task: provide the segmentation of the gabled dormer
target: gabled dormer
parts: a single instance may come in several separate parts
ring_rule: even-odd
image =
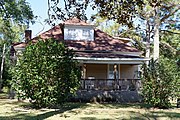
[[[64,40],[79,40],[90,41],[94,41],[94,26],[89,24],[84,21],[80,21],[80,20],[76,18],[74,18],[67,20],[64,24]]]

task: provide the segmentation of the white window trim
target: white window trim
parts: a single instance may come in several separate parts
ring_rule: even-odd
[[[64,31],[64,40],[81,40],[90,41],[94,41],[94,28],[91,26],[75,26],[71,25],[73,26],[65,26]],[[69,35],[68,31],[72,30],[70,29],[75,30],[76,34],[75,32],[76,36],[70,36],[70,33]],[[89,33],[87,35],[83,35],[83,31],[87,31]]]

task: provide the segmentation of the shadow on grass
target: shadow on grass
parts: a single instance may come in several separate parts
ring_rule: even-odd
[[[155,119],[153,120],[165,118],[167,119],[178,120],[180,119],[180,113],[172,112],[158,111],[154,112],[153,112],[142,114],[143,113],[139,113],[138,112],[139,116],[136,116],[130,117],[130,119],[135,120],[146,120]]]
[[[16,113],[15,115],[7,116],[9,117],[5,116],[1,116],[0,114],[0,120],[12,120],[16,119],[20,120],[18,119],[27,120],[43,120],[52,116],[63,113],[70,110],[77,108],[83,108],[87,106],[89,106],[84,103],[66,103],[62,106],[58,108],[60,109],[53,109],[53,111],[49,111],[41,114],[35,115],[31,113],[27,112],[23,113]],[[30,109],[28,108],[32,109],[33,106],[30,104],[22,104],[22,106],[26,109]],[[43,109],[39,109],[40,111],[44,111]]]
[[[163,111],[157,112],[150,112],[150,111],[147,113],[142,113],[138,112],[130,111],[131,115],[129,116],[131,117],[127,119],[130,120],[128,119],[133,120],[157,120],[158,118],[158,120],[162,119],[166,119],[179,120],[180,118],[180,113],[172,112],[167,112]],[[122,119],[121,117],[120,119]]]
[[[152,106],[147,104],[141,103],[105,103],[101,104],[104,105],[101,107],[115,108],[115,109],[122,108],[127,108],[128,107],[141,109],[142,108],[148,109],[153,107]]]
[[[114,116],[111,115],[110,118],[103,118],[94,116],[86,117],[82,117],[79,119],[84,120],[111,120],[115,119],[122,120],[144,120],[155,119],[154,116],[148,116],[148,115],[133,111],[127,111],[123,113],[118,113],[114,114]],[[124,114],[126,115],[121,115]]]
[[[41,114],[35,116],[35,115],[24,113],[18,114],[11,116],[7,116],[9,117],[5,116],[0,116],[0,120],[43,120],[47,118],[60,113],[59,111],[51,111],[49,112],[48,112]]]
[[[155,111],[151,113],[153,114],[152,115],[156,117],[167,117],[175,119],[176,117],[176,119],[180,119],[180,113],[174,112],[169,112],[159,111]]]
[[[81,120],[113,120],[111,119],[107,119],[109,118],[105,119],[107,118],[102,119],[104,118],[100,119],[99,119],[95,117],[82,117]]]

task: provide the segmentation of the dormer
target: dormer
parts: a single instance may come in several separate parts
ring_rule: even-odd
[[[64,24],[64,40],[79,40],[90,41],[94,41],[94,26],[89,24],[84,21],[82,21],[76,18],[72,18],[74,19],[67,20]]]

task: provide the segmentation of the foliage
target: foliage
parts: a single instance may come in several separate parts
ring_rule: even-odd
[[[8,21],[5,21],[0,18],[0,40],[1,40],[0,44],[1,44],[5,43],[8,47],[9,46],[13,43],[11,42],[19,42],[23,40],[24,30],[28,27],[24,24],[19,24]]]
[[[10,59],[6,59],[4,66],[4,68],[2,76],[3,81],[2,85],[2,89],[3,87],[7,87],[10,88],[10,81],[12,80],[12,76],[11,71],[12,65],[9,60]],[[0,63],[1,65],[1,61]]]
[[[12,41],[19,41],[20,37],[20,33],[21,35],[23,30],[23,33],[25,28],[25,23],[27,26],[30,22],[33,23],[34,23],[33,19],[34,17],[33,13],[29,5],[30,4],[25,1],[27,0],[2,0],[4,1],[0,1],[0,39],[5,40],[5,43],[9,43],[7,44],[10,45]]]
[[[180,71],[180,53],[179,55],[180,51],[180,44],[179,42],[180,32],[179,30],[175,30],[171,32],[167,31],[163,32],[165,33],[161,33],[161,37],[159,38],[161,38],[160,47],[160,52],[161,56],[162,56],[174,61],[174,64],[177,64],[178,68],[178,71]],[[179,86],[178,90],[179,89],[178,91],[177,89],[177,94],[179,98],[180,96],[180,86]],[[177,83],[178,81],[177,85],[180,85],[180,78],[179,80],[178,78]]]
[[[148,65],[144,64],[143,67],[143,73],[142,77],[143,87],[143,91],[144,101],[149,104],[150,104],[155,107],[163,108],[167,108],[170,107],[170,103],[169,99],[174,97],[176,93],[179,86],[176,84],[179,79],[180,73],[177,69],[177,67],[174,61],[162,57],[159,61],[159,62],[152,60],[150,61]]]
[[[26,27],[25,24],[28,25],[31,21],[31,23],[35,22],[33,20],[34,16],[32,11],[29,5],[30,4],[25,1],[27,0],[2,0],[4,1],[0,1],[0,40],[1,38],[4,42],[4,43],[8,44],[8,46],[10,45],[12,41],[20,41],[21,36],[20,36]]]
[[[120,24],[117,23],[113,21],[111,21],[106,18],[104,18],[98,17],[98,14],[96,14],[96,18],[94,22],[94,25],[98,28],[112,36],[116,36],[117,37],[119,32]]]
[[[33,15],[32,11],[29,5],[26,1],[27,0],[3,0],[3,1],[1,0],[0,3],[0,18],[3,18],[4,21],[14,20],[12,21],[17,22],[20,24],[23,23],[28,23],[30,19],[31,20],[32,20],[34,16]]]
[[[22,35],[27,26],[25,26],[31,22],[31,23],[35,22],[33,20],[34,16],[32,11],[29,5],[30,4],[25,1],[27,0],[1,0],[0,3],[0,55],[3,51],[2,52],[3,45],[4,43],[6,47],[4,53],[5,51],[5,59],[5,63],[0,62],[1,64],[1,68],[4,69],[0,72],[1,76],[3,73],[2,80],[0,77],[0,86],[4,83],[7,85],[6,83],[11,79],[10,67],[9,50],[11,49],[9,49],[13,41],[14,42],[18,42],[23,40]],[[1,57],[0,61],[2,61],[2,56]],[[1,92],[1,88],[0,90]],[[9,85],[8,86],[9,88]]]
[[[100,17],[106,17],[110,20],[113,20],[121,24],[125,24],[129,26],[132,26],[133,16],[134,18],[137,11],[139,7],[141,10],[143,5],[143,0],[137,0],[139,1],[131,0],[118,0],[114,1],[110,0],[103,1],[105,0],[95,0],[77,1],[73,1],[65,0],[61,1],[57,0],[48,0],[48,5],[49,9],[48,10],[50,21],[52,22],[57,19],[64,20],[68,18],[69,17],[73,17],[75,16],[80,19],[87,19],[86,16],[85,11],[88,7],[88,6],[92,8],[93,10],[96,9],[99,14]],[[65,2],[64,3],[64,4],[61,3]]]
[[[13,86],[17,92],[19,98],[30,98],[37,107],[44,107],[56,104],[60,104],[64,102],[70,95],[75,93],[79,86],[79,81],[80,75],[79,68],[78,68],[76,60],[73,59],[74,55],[72,51],[65,47],[62,43],[58,43],[55,39],[44,40],[39,40],[39,42],[35,44],[32,44],[28,45],[23,53],[23,57],[20,58],[18,63],[14,70]]]
[[[173,32],[176,32],[177,34],[167,32],[161,33],[161,37],[159,38],[161,38],[160,49],[161,55],[163,55],[165,57],[172,59],[176,59],[180,58],[180,54],[179,56],[178,51],[180,51],[180,44],[179,40],[180,36],[180,30],[177,30]]]

